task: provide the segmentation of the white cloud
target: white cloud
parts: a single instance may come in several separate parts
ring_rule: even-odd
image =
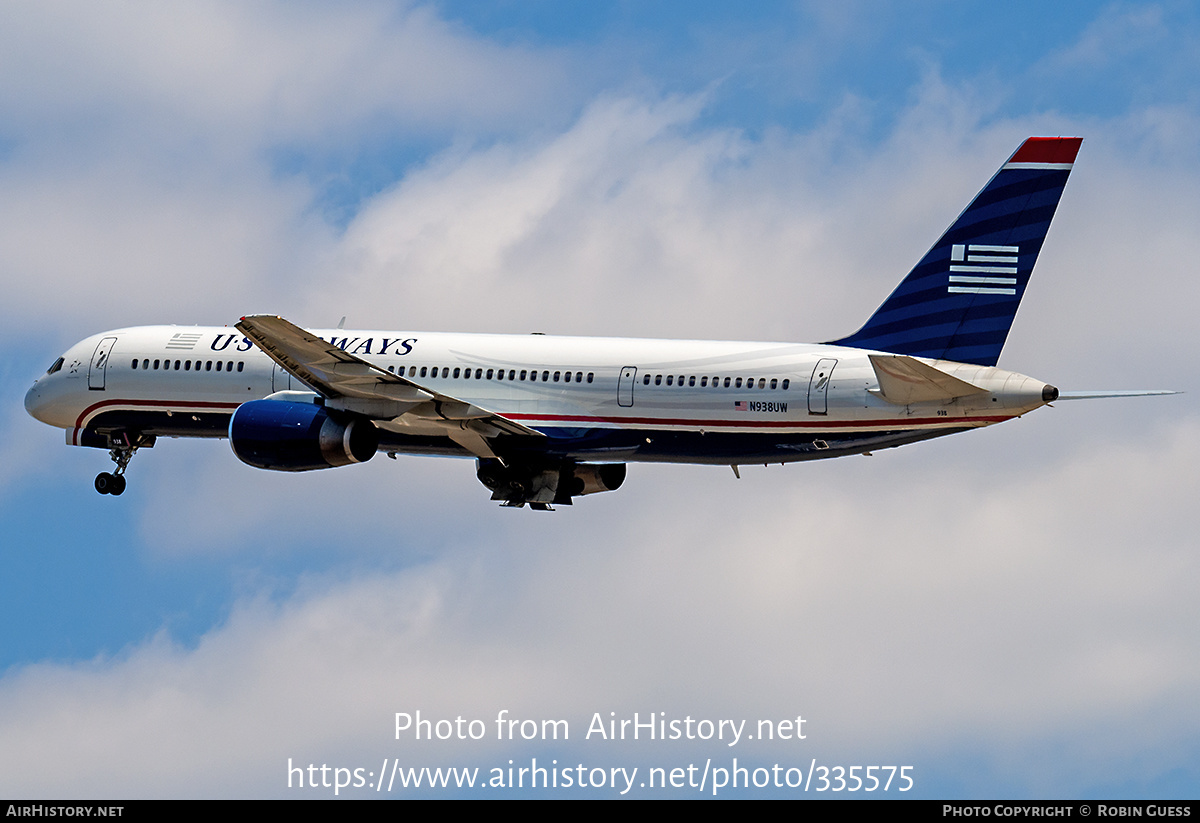
[[[260,149],[271,140],[356,139],[381,125],[424,128],[512,122],[541,109],[566,90],[563,59],[517,46],[499,46],[439,19],[428,7],[405,3],[365,2],[328,7],[317,4],[268,3],[248,5],[212,0],[162,6],[132,2],[102,5],[61,2],[9,4],[0,31],[0,104],[26,128],[85,120],[104,128],[117,126],[125,139],[135,136],[131,127],[150,127],[152,142],[185,130],[240,151]]]
[[[284,794],[286,759],[374,766],[384,756],[402,755],[416,763],[484,763],[553,750],[566,760],[660,762],[695,749],[597,745],[577,740],[593,713],[666,711],[672,716],[780,717],[802,712],[811,722],[804,757],[932,757],[939,750],[975,754],[1018,746],[1031,760],[1004,765],[1018,785],[1035,786],[1048,768],[1061,794],[1116,776],[1130,758],[1170,766],[1200,725],[1192,698],[1200,678],[1191,648],[1196,606],[1188,588],[1197,571],[1188,529],[1173,516],[1186,504],[1185,478],[1200,455],[1200,427],[1178,426],[1155,448],[1080,455],[1033,474],[977,463],[967,442],[948,460],[924,460],[913,452],[831,464],[750,470],[740,482],[721,470],[638,467],[617,510],[601,505],[547,517],[512,511],[499,529],[484,518],[436,558],[403,571],[310,581],[282,604],[254,596],[190,650],[159,636],[113,659],[74,665],[36,665],[10,672],[0,687],[0,763],[10,784],[34,795]],[[396,743],[390,734],[393,712],[419,709],[428,717],[492,717],[503,707],[518,717],[568,717],[576,736],[569,747]],[[402,546],[411,540],[391,513],[362,505],[356,515]],[[1085,761],[1049,762],[1037,753],[1047,746],[1087,752]],[[747,759],[786,755],[783,747],[746,744],[736,753]],[[1123,733],[1096,740],[1095,729],[1113,723]]]
[[[327,172],[316,172],[316,183],[276,168],[280,155],[353,155],[364,145],[444,133],[485,134],[574,108],[562,57],[489,42],[438,19],[427,7],[374,3],[337,6],[200,2],[177,5],[37,3],[8,5],[0,14],[0,149],[0,269],[8,286],[10,324],[51,316],[76,323],[218,322],[234,320],[253,306],[291,312],[296,304],[287,297],[327,270],[335,230],[320,219],[316,206]]]
[[[1162,51],[1164,42],[1170,41],[1170,24],[1161,4],[1149,3],[1133,5],[1114,3],[1107,6],[1081,33],[1074,44],[1047,59],[1056,71],[1094,71],[1140,52]]]
[[[300,285],[329,244],[329,229],[306,215],[311,193],[301,185],[268,181],[262,173],[249,168],[241,178],[192,169],[178,169],[166,180],[157,175],[164,170],[156,164],[115,163],[67,176],[48,174],[45,170],[0,172],[5,193],[0,202],[0,248],[4,249],[2,268],[8,285],[10,322],[28,326],[49,318],[72,324],[79,337],[100,330],[95,323],[200,322],[236,322],[248,306],[278,302],[277,290],[284,284]]]

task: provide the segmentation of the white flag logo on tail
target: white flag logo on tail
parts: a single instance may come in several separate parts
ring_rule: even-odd
[[[951,247],[948,293],[965,293],[1015,295],[1019,246],[981,245],[976,244],[968,245],[956,244]]]

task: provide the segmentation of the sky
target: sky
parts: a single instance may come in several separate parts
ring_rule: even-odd
[[[910,3],[352,2],[335,4],[10,2],[0,8],[0,271],[5,357],[0,364],[3,476],[0,480],[0,795],[50,798],[621,796],[626,773],[639,769],[627,797],[1195,798],[1200,788],[1200,611],[1193,492],[1200,455],[1193,262],[1200,257],[1200,14],[1191,3]],[[134,458],[122,498],[97,496],[91,479],[111,463],[25,415],[25,389],[73,342],[103,330],[142,324],[231,324],[246,313],[277,313],[303,325],[455,331],[798,341],[835,340],[858,327],[1027,135],[1081,135],[1085,142],[999,365],[1069,389],[1177,389],[1182,396],[1058,403],[997,427],[863,457],[763,468],[632,465],[624,487],[548,514],[499,509],[463,460],[408,457],[298,476],[248,468],[223,443],[165,439]],[[394,767],[478,769],[483,788],[372,787]],[[683,739],[605,739],[595,723],[677,720]],[[509,764],[586,775],[588,787],[508,786]],[[652,769],[681,769],[680,786],[642,787]],[[867,793],[867,767],[895,767],[893,784]],[[713,787],[738,767],[770,785]],[[421,739],[397,717],[432,720]],[[763,720],[789,739],[760,739]]]

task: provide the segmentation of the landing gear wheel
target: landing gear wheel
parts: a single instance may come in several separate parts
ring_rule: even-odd
[[[123,478],[110,474],[106,472],[102,472],[96,476],[94,483],[96,491],[101,494],[116,494],[115,487],[118,480],[122,481],[120,484],[123,492],[124,485]]]
[[[95,480],[95,489],[101,494],[121,495],[126,489],[125,471],[133,455],[142,446],[153,446],[156,437],[122,432],[110,436],[110,456],[117,467],[114,473],[100,473]]]

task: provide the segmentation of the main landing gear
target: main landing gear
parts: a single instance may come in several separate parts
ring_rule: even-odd
[[[110,457],[118,465],[114,473],[103,472],[97,475],[94,482],[95,490],[101,494],[121,495],[126,490],[126,480],[124,474],[132,457],[141,446],[152,446],[155,438],[138,435],[132,437],[126,433],[118,433],[110,436]]]

